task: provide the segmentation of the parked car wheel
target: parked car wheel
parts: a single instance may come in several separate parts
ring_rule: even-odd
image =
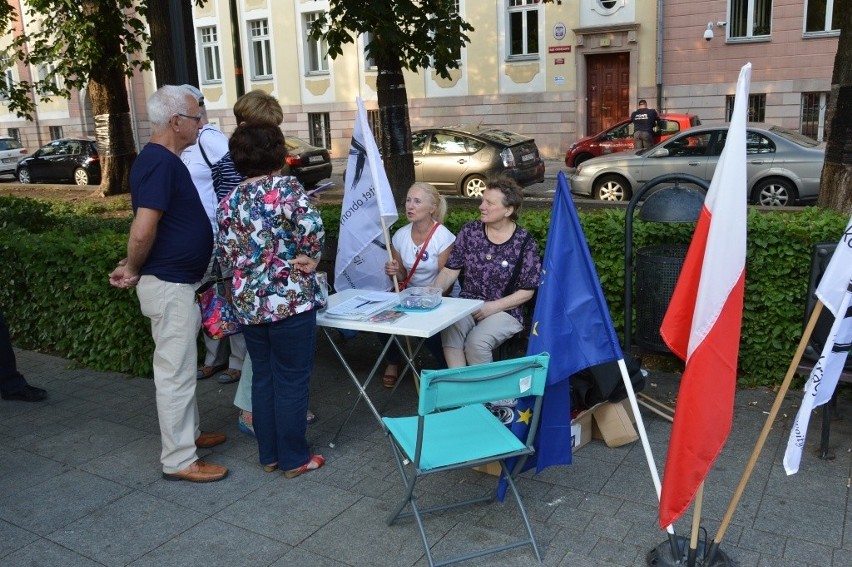
[[[767,206],[789,206],[795,204],[797,197],[795,188],[789,181],[776,177],[762,180],[756,185],[753,194],[753,199],[756,204]]]
[[[77,168],[74,172],[74,180],[77,186],[89,185],[89,176],[87,172],[82,168]]]
[[[479,175],[474,175],[469,177],[464,181],[463,190],[463,195],[470,198],[481,198],[486,187],[486,182],[484,177]]]
[[[632,192],[630,186],[624,178],[617,175],[603,175],[595,184],[594,193],[594,197],[599,200],[608,201],[628,201]]]
[[[596,157],[592,154],[588,153],[584,153],[577,155],[574,160],[574,163],[575,167],[591,158]]]
[[[31,183],[30,171],[26,168],[19,168],[17,175],[18,181],[23,184],[27,184]]]

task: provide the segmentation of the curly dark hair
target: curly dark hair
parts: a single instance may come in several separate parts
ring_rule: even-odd
[[[509,218],[514,221],[518,220],[518,215],[524,199],[523,191],[519,184],[512,178],[506,174],[502,173],[488,177],[486,181],[486,189],[492,189],[500,191],[503,195],[502,202],[505,207],[513,207],[513,210]]]
[[[245,177],[252,177],[270,174],[283,168],[287,153],[284,134],[278,126],[268,123],[244,123],[237,127],[229,141],[229,150],[236,170]]]

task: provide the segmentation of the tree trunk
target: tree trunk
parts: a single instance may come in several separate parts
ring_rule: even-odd
[[[847,213],[852,213],[852,9],[847,2],[834,3],[834,10],[841,9],[845,10],[841,20],[841,33],[834,65],[829,106],[826,120],[827,142],[824,166],[822,172],[818,205]]]
[[[151,58],[154,68],[157,87],[169,84],[179,85],[184,84],[198,85],[198,75],[191,0],[148,0],[146,18],[149,25],[151,41]]]
[[[96,132],[102,174],[100,189],[103,196],[129,193],[129,172],[136,155],[130,118],[126,80],[121,68],[109,63],[123,57],[120,44],[116,38],[102,33],[96,28],[95,39],[103,48],[103,62],[93,65],[88,90],[92,105],[92,110],[95,118]],[[84,0],[83,7],[87,12],[101,12],[104,20],[120,17],[115,4],[96,0]]]
[[[383,49],[384,54],[376,60],[378,69],[377,88],[379,115],[382,132],[382,152],[385,169],[397,204],[403,203],[409,187],[414,183],[414,170],[407,94],[404,77],[398,56]]]

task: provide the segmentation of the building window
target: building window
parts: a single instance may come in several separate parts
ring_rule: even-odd
[[[306,61],[305,63],[308,73],[327,73],[329,69],[328,58],[328,47],[324,40],[319,40],[311,39],[309,35],[311,27],[315,21],[319,19],[321,14],[317,12],[304,13],[305,53]]]
[[[12,138],[16,140],[20,143],[21,139],[20,130],[19,128],[8,128],[7,131],[7,135]]]
[[[49,131],[50,139],[55,140],[60,139],[64,137],[63,132],[63,126],[50,126]]]
[[[750,122],[765,122],[766,94],[754,94],[749,96],[747,120]],[[730,122],[733,111],[735,95],[727,95],[726,100],[726,108],[725,112],[726,120]]]
[[[51,85],[58,90],[61,86],[60,77],[55,73],[56,65],[51,63],[46,65],[40,65],[37,67],[38,81],[47,81],[47,85]]]
[[[222,81],[221,72],[220,47],[219,48],[217,26],[208,26],[199,28],[199,41],[202,78],[202,82],[218,82]]]
[[[379,110],[367,110],[367,119],[369,127],[373,134],[378,148],[382,148],[382,131],[380,119]]]
[[[14,80],[12,67],[14,64],[13,60],[7,56],[0,57],[0,83],[0,98],[3,98],[7,97],[9,90],[14,86]]]
[[[538,55],[539,49],[538,27],[539,23],[539,7],[538,0],[508,0],[508,19],[509,57],[527,57]]]
[[[364,66],[365,70],[373,70],[377,68],[377,66],[374,58],[368,54],[367,47],[374,39],[374,34],[371,32],[367,32],[362,35],[363,40],[364,52]]]
[[[805,8],[805,33],[831,32],[840,30],[842,10],[834,10],[835,0],[807,0]]]
[[[729,38],[734,39],[756,38],[769,36],[771,32],[772,0],[729,0],[729,17],[728,22]]]
[[[460,0],[455,0],[452,2],[451,13],[455,15],[460,15]],[[455,60],[461,62],[461,45],[455,51],[454,56]]]
[[[825,116],[829,101],[829,93],[825,92],[812,92],[808,93],[802,93],[801,114],[801,126],[800,130],[802,134],[820,142],[824,141]]]
[[[330,118],[329,113],[309,113],[308,116],[310,143],[315,146],[323,147],[327,149],[331,149]]]
[[[251,44],[251,53],[252,75],[252,79],[267,79],[272,77],[271,44],[268,21],[267,19],[249,21],[249,36]]]

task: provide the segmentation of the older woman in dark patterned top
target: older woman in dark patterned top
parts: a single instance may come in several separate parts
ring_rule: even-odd
[[[504,175],[488,179],[479,209],[481,219],[465,224],[457,235],[454,247],[444,267],[432,284],[446,290],[461,276],[462,287],[460,297],[484,300],[484,304],[479,310],[444,330],[441,335],[446,361],[450,368],[493,361],[492,351],[523,328],[523,304],[530,300],[539,284],[541,269],[541,262],[536,241],[527,231],[516,224],[523,197],[522,190],[514,180]]]
[[[261,466],[270,473],[280,468],[288,479],[319,468],[324,464],[323,456],[310,454],[306,436],[306,416],[316,342],[316,313],[323,305],[314,271],[324,243],[324,229],[321,218],[295,177],[276,175],[284,166],[286,151],[284,135],[276,124],[240,124],[230,139],[229,149],[236,168],[247,179],[220,202],[217,217],[219,228],[217,239],[219,259],[234,272],[233,300],[241,322],[253,368],[252,399],[254,430],[257,439]]]

